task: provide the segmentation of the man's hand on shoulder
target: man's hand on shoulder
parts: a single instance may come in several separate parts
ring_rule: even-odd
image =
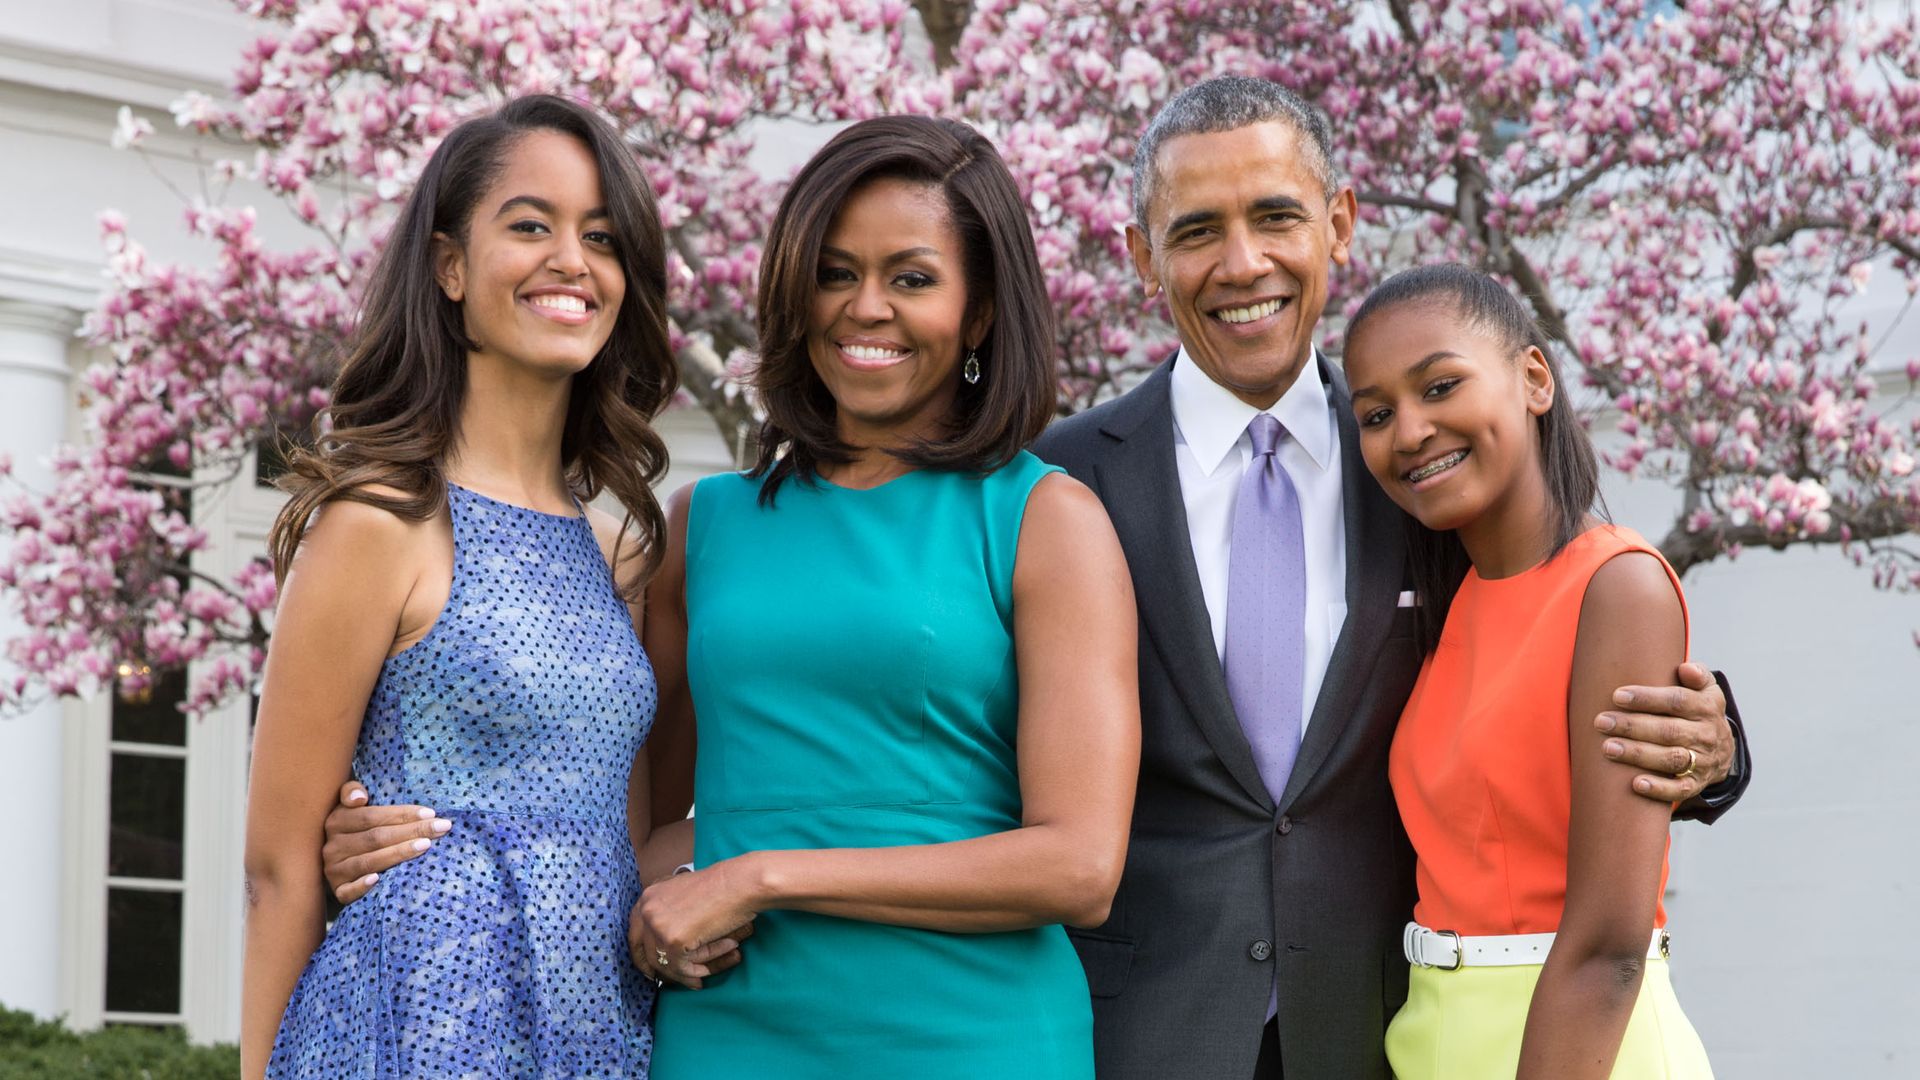
[[[1679,685],[1663,687],[1622,686],[1614,694],[1615,709],[1596,715],[1595,728],[1610,736],[1602,746],[1608,757],[1646,771],[1631,781],[1636,794],[1672,804],[1687,802],[1728,775],[1734,756],[1735,739],[1727,715],[1727,700],[1709,670],[1689,662],[1678,669]]]

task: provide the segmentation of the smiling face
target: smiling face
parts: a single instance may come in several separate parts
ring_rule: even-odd
[[[1551,509],[1544,478],[1538,420],[1551,408],[1556,387],[1546,358],[1533,346],[1517,349],[1495,333],[1466,323],[1446,301],[1411,301],[1375,313],[1348,339],[1345,362],[1364,460],[1392,500],[1432,530],[1466,529],[1489,523],[1550,521]]]
[[[461,305],[467,336],[479,345],[479,355],[557,376],[569,376],[586,368],[611,336],[625,292],[625,280],[602,194],[597,164],[584,142],[559,132],[540,130],[525,134],[509,150],[501,173],[474,206],[464,243],[436,234],[436,278],[447,295]]]
[[[962,356],[982,338],[988,314],[969,319],[964,252],[943,192],[933,184],[881,178],[851,192],[823,237],[809,322],[808,351],[813,367],[834,398],[840,439],[858,447],[899,446],[910,440],[937,438],[953,411]]]
[[[1268,408],[1289,388],[1310,357],[1314,330],[1326,301],[1329,263],[1347,263],[1356,206],[1350,189],[1329,198],[1311,163],[1312,147],[1291,124],[1271,120],[1223,132],[1185,135],[1167,141],[1157,154],[1157,186],[1145,225],[1128,227],[1129,248],[1148,296],[1163,294],[1187,356],[1214,381],[1257,408]]]

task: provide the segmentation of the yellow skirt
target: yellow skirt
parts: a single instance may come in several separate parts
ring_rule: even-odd
[[[1410,972],[1409,1000],[1390,1023],[1385,1048],[1394,1074],[1400,1080],[1488,1080],[1516,1075],[1526,1019],[1541,967],[1537,965],[1468,967],[1453,972],[1416,966]],[[1617,1080],[1711,1080],[1712,1073],[1704,1048],[1673,993],[1666,960],[1651,958],[1611,1076]]]

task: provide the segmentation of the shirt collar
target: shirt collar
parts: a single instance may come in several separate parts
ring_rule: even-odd
[[[1173,361],[1170,390],[1171,406],[1177,430],[1205,474],[1212,475],[1226,459],[1258,411],[1207,376],[1192,362],[1182,348]],[[1327,470],[1332,450],[1332,427],[1326,390],[1320,374],[1318,348],[1310,355],[1310,366],[1266,412],[1276,417],[1319,469]]]

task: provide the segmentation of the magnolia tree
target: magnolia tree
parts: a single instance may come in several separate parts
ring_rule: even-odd
[[[1337,353],[1340,317],[1386,272],[1435,259],[1467,260],[1512,282],[1620,420],[1628,441],[1608,463],[1678,487],[1684,505],[1660,545],[1679,570],[1756,545],[1835,544],[1886,588],[1920,588],[1920,485],[1913,462],[1920,421],[1897,424],[1868,367],[1882,348],[1848,310],[1876,267],[1920,289],[1920,32],[1910,11],[1876,19],[1857,5],[1697,0],[1657,15],[1635,0],[1434,3],[1006,0],[682,0],[253,0],[239,5],[271,28],[242,58],[225,102],[188,94],[174,109],[177,122],[237,150],[210,171],[263,185],[313,231],[305,248],[269,251],[248,208],[193,204],[185,222],[216,254],[210,268],[153,264],[112,213],[101,220],[114,283],[85,329],[112,357],[87,375],[89,432],[57,456],[53,491],[12,493],[4,513],[15,540],[0,570],[30,629],[7,647],[20,673],[5,697],[82,693],[113,679],[136,694],[153,671],[194,666],[189,712],[245,692],[257,673],[275,589],[264,565],[226,581],[193,572],[193,554],[208,542],[187,513],[195,491],[232,482],[254,447],[311,423],[353,324],[357,285],[428,154],[453,124],[518,92],[570,93],[603,109],[625,130],[659,195],[673,257],[669,304],[687,398],[710,414],[738,455],[748,453],[756,407],[740,381],[753,360],[753,291],[761,241],[780,189],[748,163],[775,120],[825,124],[891,111],[937,112],[974,122],[999,145],[1026,193],[1058,313],[1060,409],[1071,412],[1119,391],[1173,346],[1172,329],[1144,298],[1125,257],[1132,143],[1157,107],[1182,86],[1225,71],[1265,75],[1306,94],[1332,117],[1341,171],[1363,207],[1356,262],[1337,277],[1322,340]],[[136,146],[146,126],[126,113],[115,141]],[[1920,357],[1891,356],[1907,387],[1920,377]]]

